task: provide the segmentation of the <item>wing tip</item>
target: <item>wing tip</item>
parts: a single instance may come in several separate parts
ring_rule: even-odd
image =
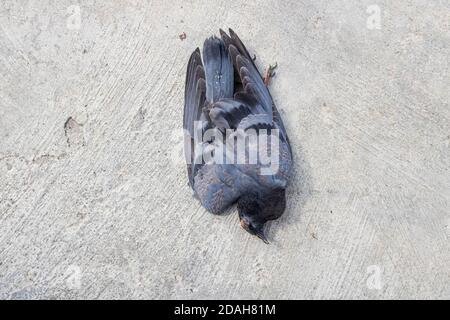
[[[196,62],[198,65],[198,60],[199,58],[201,62],[201,53],[199,47],[197,47],[191,54],[189,59],[188,66],[192,63]]]

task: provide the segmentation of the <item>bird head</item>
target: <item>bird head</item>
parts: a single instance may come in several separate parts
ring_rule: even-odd
[[[245,230],[251,234],[256,236],[261,239],[264,243],[269,244],[264,232],[264,225],[266,221],[262,219],[260,214],[261,208],[258,202],[247,195],[246,197],[242,197],[237,201],[237,206],[240,222],[241,227]]]

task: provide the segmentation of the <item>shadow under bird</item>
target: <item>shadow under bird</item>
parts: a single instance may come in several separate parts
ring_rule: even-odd
[[[205,40],[203,48],[203,63],[199,47],[193,52],[188,62],[185,87],[185,99],[183,123],[185,134],[185,155],[187,164],[189,183],[200,202],[211,213],[220,214],[236,202],[241,226],[247,231],[268,243],[264,230],[264,225],[267,221],[277,219],[283,214],[286,204],[285,193],[292,166],[292,152],[283,123],[266,85],[268,81],[262,78],[246,48],[234,31],[229,28],[229,35],[220,29],[221,38],[213,36]],[[209,162],[204,159],[205,152],[212,154],[223,152],[223,144],[226,139],[236,140],[237,136],[228,134],[230,130],[247,133],[251,129],[258,135],[265,133],[269,142],[276,138],[270,132],[277,131],[277,170],[268,174],[260,174],[264,165],[259,158],[254,162]],[[207,130],[214,130],[222,135],[223,140],[215,138],[203,139],[197,137],[205,134]],[[245,155],[251,154],[258,146],[251,143],[245,143]],[[236,148],[232,146],[232,152],[237,159]],[[270,149],[268,153],[276,152]]]

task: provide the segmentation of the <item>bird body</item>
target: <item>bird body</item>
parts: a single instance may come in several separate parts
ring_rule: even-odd
[[[210,212],[219,214],[236,202],[241,226],[267,243],[263,227],[268,220],[276,219],[283,214],[285,207],[285,192],[291,171],[292,163],[291,147],[283,123],[270,94],[248,51],[234,31],[230,29],[228,34],[220,30],[221,38],[213,37],[206,39],[203,48],[203,63],[199,47],[192,54],[188,63],[186,78],[183,126],[185,133],[185,155],[187,163],[189,183],[200,202]],[[257,158],[250,159],[255,153]]]

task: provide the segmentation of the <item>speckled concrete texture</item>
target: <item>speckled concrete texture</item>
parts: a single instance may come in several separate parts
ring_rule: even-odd
[[[449,1],[354,1],[229,1],[1,1],[0,5],[0,299],[227,298],[385,299],[390,298],[450,299],[450,110],[449,106],[450,8]],[[278,62],[277,73],[270,88],[288,130],[294,151],[295,171],[288,192],[288,205],[284,216],[268,225],[269,246],[240,229],[235,209],[219,217],[206,212],[193,197],[188,185],[184,165],[179,161],[185,70],[189,54],[219,28],[233,28],[256,56],[261,71],[270,63]]]

